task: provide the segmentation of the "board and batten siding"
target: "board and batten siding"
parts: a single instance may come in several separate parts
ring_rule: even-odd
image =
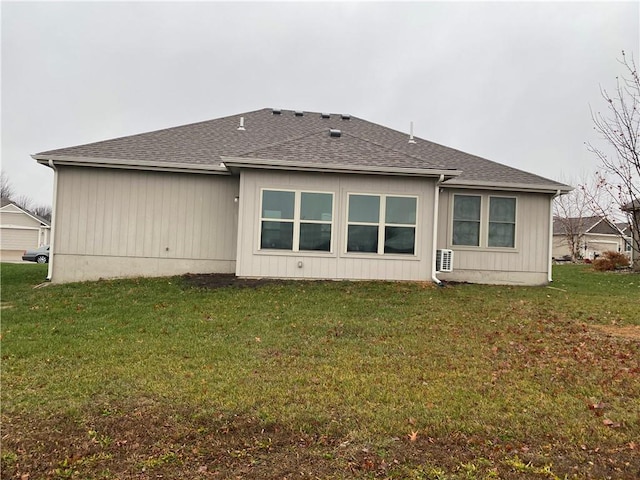
[[[369,175],[259,171],[255,170],[241,171],[239,225],[236,274],[241,277],[264,277],[310,279],[368,279],[391,280],[427,280],[431,279],[432,246],[433,202],[435,179]],[[280,250],[260,250],[260,210],[262,189],[333,193],[334,208],[332,252],[296,252]],[[347,199],[348,193],[417,196],[416,255],[391,255],[346,253]]]
[[[54,254],[52,282],[65,282],[119,277],[172,275],[187,273],[234,273],[235,267],[237,212],[238,178],[227,176],[95,168],[59,167],[56,205]]]
[[[552,196],[547,194],[501,191],[451,189],[447,188],[440,193],[438,236],[438,247],[454,250],[453,273],[439,273],[437,277],[443,280],[491,284],[540,285],[548,283],[549,253],[550,204]],[[453,199],[455,194],[468,195],[479,195],[483,197],[482,204],[483,214],[481,226],[481,237],[487,235],[488,200],[490,196],[516,197],[516,221],[515,248],[463,247],[452,244],[453,218]]]

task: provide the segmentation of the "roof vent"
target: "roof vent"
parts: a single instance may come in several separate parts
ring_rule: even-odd
[[[330,114],[328,113],[321,113],[321,118],[325,119],[329,119],[330,118]]]
[[[238,128],[236,129],[240,131],[245,131],[244,122],[244,117],[240,117],[240,123]]]
[[[350,114],[341,114],[341,119],[344,120],[350,120],[351,116]]]
[[[329,129],[329,135],[330,137],[334,137],[336,138],[341,137],[341,130],[337,129]]]
[[[272,109],[272,114],[275,115],[280,115],[281,113],[281,109]]]
[[[303,116],[304,114],[304,112],[302,111],[296,111],[294,112],[295,116]]]
[[[410,144],[416,144],[416,142],[413,135],[413,121],[411,121],[410,124],[410,134],[408,142]]]

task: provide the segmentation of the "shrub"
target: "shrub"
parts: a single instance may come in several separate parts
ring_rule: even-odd
[[[628,257],[622,253],[618,252],[610,251],[606,251],[602,253],[602,257],[598,258],[593,261],[593,266],[595,270],[602,271],[608,271],[623,267],[628,267],[630,262]]]

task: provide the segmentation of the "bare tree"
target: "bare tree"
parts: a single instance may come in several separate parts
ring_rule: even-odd
[[[11,199],[15,195],[15,191],[13,186],[10,181],[6,172],[0,170],[0,197],[7,199]]]
[[[29,211],[31,211],[32,206],[33,202],[31,198],[29,196],[25,195],[21,195],[11,199],[15,204],[24,210]]]
[[[51,206],[50,206],[42,204],[37,206],[32,209],[32,213],[50,222],[51,220],[52,214],[52,210]]]
[[[559,225],[563,235],[563,239],[569,250],[572,261],[576,261],[582,258],[582,247],[584,243],[584,238],[590,218],[598,214],[593,207],[593,198],[600,198],[602,193],[600,183],[597,179],[591,179],[584,175],[576,180],[563,181],[563,183],[572,184],[578,184],[576,188],[567,194],[556,197],[554,201],[554,225]]]
[[[636,201],[640,201],[640,79],[633,57],[629,59],[623,50],[621,63],[625,70],[624,76],[616,78],[616,86],[612,96],[605,88],[600,88],[601,96],[605,100],[607,108],[605,113],[591,111],[595,131],[606,144],[606,149],[594,146],[590,141],[586,144],[589,151],[597,156],[603,169],[598,174],[599,183],[602,189],[607,192],[612,202],[625,213],[633,230],[634,270],[640,271],[640,209],[623,209]],[[594,208],[603,212],[608,209],[598,199],[592,199]]]
[[[15,190],[6,172],[2,171],[0,174],[0,192],[2,197],[11,201],[24,210],[34,214],[51,222],[52,210],[51,206],[45,204],[35,205],[32,199],[27,195],[16,195]]]

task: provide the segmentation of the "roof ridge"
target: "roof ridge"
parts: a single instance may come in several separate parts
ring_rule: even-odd
[[[374,145],[381,148],[398,153],[413,159],[418,160],[422,162],[429,163],[425,158],[411,154],[395,148],[386,146],[374,141],[364,137],[347,132],[344,132],[343,135],[347,135],[361,140]],[[434,164],[437,166],[443,168],[448,168],[443,165],[439,164]],[[401,133],[403,132],[395,131]]]
[[[246,151],[241,152],[235,155],[233,155],[238,157],[252,153],[263,149],[270,148],[288,143],[308,137],[322,132],[327,129],[323,127],[322,129],[317,129],[313,131],[304,133],[305,134],[290,137],[280,141],[274,142],[269,144],[265,144],[253,149]]]

